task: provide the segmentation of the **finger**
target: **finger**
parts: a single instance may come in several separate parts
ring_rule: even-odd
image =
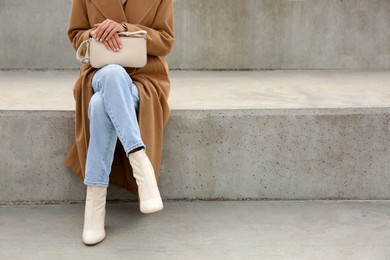
[[[103,43],[108,50],[112,50],[108,42],[106,41],[103,42]]]
[[[95,24],[96,28],[96,33],[95,34],[97,39],[99,34],[100,35],[101,34],[102,26],[104,22],[100,23]]]
[[[90,34],[90,35],[92,38],[96,38],[96,29],[95,29],[91,31]]]
[[[111,39],[116,48],[117,51],[120,51],[120,45],[116,39],[114,38],[116,37],[112,37]]]
[[[123,46],[122,45],[122,44],[121,40],[118,34],[115,34],[113,38],[114,38],[117,43],[119,47],[120,50]]]
[[[107,36],[107,39],[111,39],[111,38],[115,36],[113,35],[117,35],[117,31],[115,29],[117,28],[114,27]]]
[[[106,41],[109,45],[112,50],[116,52],[118,51],[118,48],[116,47],[114,42],[112,38]]]
[[[113,30],[115,34],[115,27],[112,23],[111,25],[108,26],[110,27],[107,27],[103,34],[101,38],[102,38],[103,41],[106,40],[110,39],[112,36],[110,38],[109,36]]]
[[[118,52],[121,48],[120,40],[118,41],[119,38],[116,33],[112,38],[111,38]],[[115,37],[116,35],[117,37]]]
[[[97,39],[102,42],[103,42],[102,36],[105,31],[106,30],[108,26],[106,21],[102,23],[98,28],[97,35]]]
[[[101,27],[102,26],[100,26],[96,28],[95,33],[95,39],[98,40],[99,40],[98,36],[100,35]]]

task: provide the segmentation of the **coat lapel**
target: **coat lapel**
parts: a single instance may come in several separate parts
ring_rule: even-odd
[[[103,15],[106,19],[110,19],[115,21],[118,22],[127,22],[126,16],[125,14],[120,0],[91,0],[92,2]]]
[[[155,13],[161,2],[161,0],[147,0],[135,1],[129,0],[126,2],[125,9],[125,13],[128,18],[128,22],[133,23],[141,23],[151,19],[154,19]]]

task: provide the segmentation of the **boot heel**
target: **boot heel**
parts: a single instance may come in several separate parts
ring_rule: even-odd
[[[89,245],[94,245],[100,243],[105,237],[105,232],[104,228],[105,222],[105,211],[106,199],[107,187],[87,186],[87,192],[85,208],[84,223],[83,235],[82,236],[84,244]]]
[[[149,159],[146,154],[145,149],[129,154],[129,160],[133,170],[133,174],[136,180],[138,187],[138,192],[140,203],[140,211],[143,213],[148,214],[163,210],[163,204],[158,187],[153,167]]]
[[[145,214],[148,214],[157,212],[162,210],[163,208],[163,203],[161,197],[160,198],[156,198],[145,201],[143,201],[140,205],[140,211]]]

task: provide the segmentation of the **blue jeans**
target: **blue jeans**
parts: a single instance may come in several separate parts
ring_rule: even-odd
[[[141,139],[137,116],[139,101],[138,89],[122,66],[116,65],[107,65],[96,72],[92,80],[92,86],[94,93],[90,101],[89,106],[88,114],[90,121],[90,140],[87,154],[86,169],[84,184],[94,186],[108,186],[111,169],[117,138],[121,141],[127,155],[134,149],[146,146]]]

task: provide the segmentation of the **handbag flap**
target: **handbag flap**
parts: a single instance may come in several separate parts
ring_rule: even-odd
[[[91,39],[89,50],[89,59],[91,66],[96,68],[100,68],[109,64],[116,64],[120,65],[124,67],[139,68],[146,66],[147,59],[146,34],[141,37],[136,34],[131,34],[131,36],[121,37],[122,47],[117,53],[111,50],[107,50],[104,44],[94,39]]]

